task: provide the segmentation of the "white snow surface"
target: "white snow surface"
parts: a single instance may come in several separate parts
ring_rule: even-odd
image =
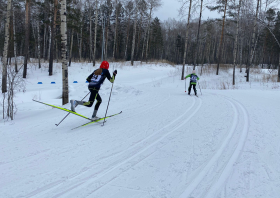
[[[236,72],[236,86],[231,86],[232,70],[222,72],[218,75],[197,72],[200,78],[200,84],[197,88],[199,97],[188,96],[185,90],[185,81],[180,80],[181,66],[172,66],[165,63],[143,64],[136,62],[136,66],[130,66],[125,63],[110,63],[111,75],[114,69],[118,70],[112,93],[107,115],[115,114],[123,110],[123,114],[109,118],[103,127],[101,122],[70,130],[89,121],[71,113],[59,126],[55,125],[68,113],[61,110],[32,101],[32,99],[70,109],[70,103],[63,106],[61,98],[62,93],[61,64],[54,64],[54,76],[48,76],[47,63],[39,70],[35,64],[29,68],[25,92],[18,92],[15,98],[18,110],[13,121],[0,121],[0,198],[32,197],[45,198],[86,198],[224,198],[280,198],[280,192],[280,99],[279,84],[264,80],[263,76],[269,76],[271,71],[264,70],[260,73],[256,72],[251,74],[252,83],[245,83],[244,73]],[[69,70],[69,99],[81,100],[89,91],[85,82],[88,75],[96,68],[86,63],[73,63]],[[112,85],[107,79],[99,92],[103,101],[98,112],[98,117],[104,117],[106,110]],[[75,111],[90,118],[94,108],[78,106]],[[187,67],[186,75],[193,69]],[[220,90],[224,84],[226,90]]]

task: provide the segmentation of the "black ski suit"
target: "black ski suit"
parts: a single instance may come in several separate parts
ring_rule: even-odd
[[[98,92],[106,77],[111,83],[113,83],[115,79],[115,74],[113,74],[112,78],[108,70],[103,68],[102,69],[102,73],[99,75],[95,75],[95,73],[96,69],[92,74],[88,76],[87,80],[89,83],[88,90],[91,92],[90,97],[88,102],[84,102],[83,105],[91,108],[96,98],[97,102],[95,106],[95,110],[98,110],[99,107],[102,102],[102,100]]]

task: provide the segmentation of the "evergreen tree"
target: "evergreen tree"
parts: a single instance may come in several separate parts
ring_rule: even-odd
[[[150,55],[151,53],[153,58],[158,59],[162,56],[161,55],[163,44],[162,30],[161,27],[160,20],[156,17],[151,24],[152,36],[151,40],[150,53]]]

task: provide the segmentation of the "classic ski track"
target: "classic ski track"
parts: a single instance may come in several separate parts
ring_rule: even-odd
[[[204,178],[212,171],[215,175],[215,182],[206,188],[206,190],[200,198],[212,198],[217,197],[217,193],[223,188],[221,184],[224,186],[228,178],[233,170],[234,165],[238,159],[243,150],[247,137],[249,129],[249,115],[247,111],[241,103],[231,98],[220,95],[224,98],[229,101],[233,108],[234,112],[234,119],[233,124],[229,133],[223,142],[221,146],[211,158],[199,171],[198,175],[194,176],[194,178],[188,183],[190,183],[183,193],[181,194],[180,198],[192,197],[191,196],[194,190],[200,186]],[[242,111],[245,121],[243,127],[242,132],[239,136],[237,145],[231,153],[230,158],[225,162],[223,167],[220,171],[216,169],[215,165],[225,151],[227,146],[233,137],[239,122],[240,118],[238,111],[238,107]],[[211,169],[214,167],[214,170]],[[237,140],[232,140],[235,141]]]
[[[99,181],[97,186],[96,184],[94,189],[87,193],[88,194],[83,197],[87,197],[94,193],[98,190],[105,186],[115,179],[119,177],[119,176],[133,167],[143,161],[154,153],[160,148],[167,144],[169,142],[160,142],[179,128],[186,124],[196,113],[200,108],[202,104],[202,100],[200,99],[199,98],[200,103],[196,109],[191,115],[170,131],[163,135],[162,136],[140,150],[135,152],[130,156],[115,165],[116,164],[112,163],[112,169],[110,166],[108,170],[103,170],[96,175],[97,174],[94,174],[82,180],[85,180],[76,185],[59,194],[54,196],[55,197],[69,197],[68,193],[72,193],[72,190],[78,190],[82,188],[86,185],[89,185],[100,180],[112,172],[117,171],[119,172],[109,176],[109,178],[105,182]],[[176,122],[192,109],[195,103],[195,101],[190,108],[182,115],[169,124],[165,126],[161,129],[144,139],[150,138],[150,136],[154,136],[165,128]],[[153,151],[149,151],[153,149],[154,148],[151,147],[156,147]],[[148,154],[143,154],[148,150]],[[125,167],[120,167],[124,165],[125,165],[127,166]],[[157,146],[158,143],[160,143],[160,146]],[[138,157],[140,159],[134,159]],[[132,146],[135,147],[136,145]],[[193,100],[196,101],[198,100]],[[141,142],[137,143],[138,144]]]
[[[18,161],[23,160],[30,158],[39,156],[39,155],[48,153],[53,151],[53,149],[48,149],[41,152],[36,152],[38,153],[27,155],[29,156],[24,156],[14,160],[5,162],[0,162],[0,166],[3,165],[10,164],[8,163],[13,163]],[[170,93],[166,99],[161,101],[162,100],[156,100],[162,102],[158,103],[157,104],[150,107],[147,107],[143,110],[130,116],[126,116],[122,118],[126,118],[131,117],[141,114],[142,114],[162,105],[163,104],[167,101],[170,100],[170,95],[171,97]],[[75,146],[75,147],[69,149],[68,151],[74,150],[78,147]],[[152,99],[159,98],[160,98],[160,94],[158,94],[157,96]],[[57,109],[53,107],[48,106],[52,109],[48,109],[50,110]],[[147,105],[142,105],[144,106],[138,107],[140,108]],[[65,151],[64,151],[60,153],[65,153]],[[26,132],[22,132],[21,134],[25,133]],[[24,141],[23,139],[22,143]],[[64,108],[63,106],[62,108]],[[110,157],[109,155],[108,157]]]
[[[91,165],[95,165],[112,157],[117,157],[125,153],[129,152],[139,145],[155,136],[164,129],[170,126],[175,123],[179,120],[183,118],[194,106],[197,100],[200,100],[200,104],[196,110],[187,118],[189,119],[184,119],[185,121],[171,131],[166,134],[148,145],[143,145],[147,147],[145,147],[133,152],[131,156],[128,156],[124,159],[116,159],[119,161],[112,161],[110,166],[106,167],[102,170],[96,173],[94,173],[89,176],[79,180],[76,184],[71,184],[67,189],[60,193],[51,197],[59,197],[70,191],[75,189],[80,186],[86,185],[86,183],[93,183],[92,179],[96,180],[100,179],[107,174],[115,170],[129,161],[139,156],[150,148],[155,145],[167,136],[190,120],[193,116],[200,108],[202,103],[201,99],[193,98],[193,103],[191,107],[184,113],[179,117],[178,117],[168,124],[163,127],[152,134],[146,137],[132,146],[125,150],[121,152],[110,155],[105,158],[102,158],[98,161]],[[65,179],[58,180],[36,190],[25,196],[30,197],[43,195],[48,191],[54,190],[62,184],[70,180],[72,180],[79,176],[88,172],[92,167],[88,168]],[[156,151],[156,150],[147,156],[142,159],[135,164],[133,166],[139,163]],[[100,188],[106,184],[118,177],[113,177],[112,179],[104,184]]]

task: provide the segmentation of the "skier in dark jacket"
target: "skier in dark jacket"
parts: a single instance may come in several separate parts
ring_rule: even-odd
[[[188,95],[190,95],[191,89],[192,86],[195,93],[195,95],[197,95],[196,84],[197,80],[199,80],[199,77],[195,74],[195,70],[193,70],[192,74],[187,75],[185,78],[191,77],[190,78],[190,84],[188,90]]]
[[[96,103],[92,117],[92,121],[93,120],[99,119],[96,115],[99,107],[102,101],[102,100],[98,92],[106,77],[112,84],[114,82],[117,72],[117,70],[114,70],[112,78],[108,70],[109,68],[109,64],[107,61],[103,61],[100,66],[100,68],[95,70],[92,74],[87,77],[89,78],[86,79],[89,83],[88,89],[90,90],[91,94],[88,102],[74,100],[70,100],[71,106],[71,110],[75,112],[75,108],[77,105],[81,105],[89,107],[91,107],[96,99],[97,102]]]

